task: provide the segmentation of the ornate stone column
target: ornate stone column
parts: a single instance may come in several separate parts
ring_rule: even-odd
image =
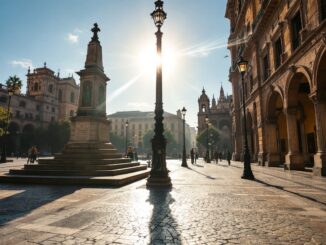
[[[325,92],[323,93],[317,91],[309,95],[310,99],[313,101],[315,110],[316,129],[317,147],[317,152],[314,156],[314,167],[313,171],[314,175],[322,176],[326,176],[326,96]]]
[[[288,152],[285,158],[286,162],[285,165],[285,169],[292,170],[303,170],[304,168],[304,159],[302,153],[300,153],[299,148],[299,138],[297,127],[297,121],[296,116],[297,108],[295,107],[290,107],[285,110],[285,111],[287,122],[288,145]]]
[[[271,117],[266,119],[266,123],[265,126],[267,134],[267,149],[268,153],[267,154],[267,165],[268,167],[272,167],[279,166],[280,162],[280,155],[278,151],[277,138],[277,130],[276,119]]]

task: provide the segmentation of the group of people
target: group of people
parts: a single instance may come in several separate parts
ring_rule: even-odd
[[[192,164],[196,164],[196,162],[198,158],[198,154],[193,147],[190,152],[191,162]]]
[[[216,163],[217,164],[218,164],[218,160],[222,161],[223,156],[224,155],[220,152],[215,151],[214,154],[214,159]],[[228,150],[226,154],[226,159],[228,162],[229,167],[231,163],[231,154],[229,150]]]
[[[130,146],[128,146],[126,156],[128,158],[132,160],[130,161],[138,161],[138,156],[136,148],[134,148]]]

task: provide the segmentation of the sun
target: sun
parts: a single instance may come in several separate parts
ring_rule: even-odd
[[[152,43],[149,43],[143,46],[140,50],[138,54],[138,56],[137,63],[142,71],[152,73],[156,71],[156,66],[158,65],[162,65],[162,69],[164,77],[171,75],[176,67],[177,63],[177,55],[176,51],[172,45],[167,42],[163,44],[162,49],[162,53],[161,57],[157,55],[156,49],[156,45]]]

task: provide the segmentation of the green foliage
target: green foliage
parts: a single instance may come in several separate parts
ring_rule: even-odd
[[[12,90],[10,91],[15,92],[21,89],[22,85],[22,80],[21,82],[20,78],[15,75],[13,76],[11,76],[7,79],[6,84],[8,88],[8,90]]]
[[[170,131],[164,131],[164,135],[167,141],[166,153],[169,155],[172,155],[177,153],[177,146],[178,148],[176,141]],[[152,151],[152,148],[151,141],[154,136],[154,131],[152,130],[150,130],[146,132],[146,133],[143,137],[143,146],[145,150],[145,151],[150,152]]]
[[[218,129],[213,126],[210,126],[207,134],[207,129],[201,132],[197,137],[197,142],[206,148],[207,146],[207,136],[209,137],[208,140],[212,148],[215,148],[218,144],[220,139],[220,135],[218,131]]]
[[[2,136],[4,134],[5,128],[7,121],[8,116],[7,112],[7,108],[6,110],[5,108],[0,106],[0,136]]]
[[[125,139],[111,132],[110,133],[109,135],[110,141],[115,147],[118,151],[124,153],[125,151]]]

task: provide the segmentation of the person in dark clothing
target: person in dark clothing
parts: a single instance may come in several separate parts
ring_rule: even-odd
[[[194,164],[195,158],[195,153],[193,147],[190,152],[191,159],[191,163]]]
[[[229,167],[230,166],[231,160],[231,154],[229,150],[228,149],[227,155],[227,159]]]
[[[214,158],[217,165],[218,163],[218,159],[219,155],[217,151],[214,152]]]
[[[130,145],[127,150],[127,158],[129,158],[132,162],[134,157],[134,156],[132,147]]]

